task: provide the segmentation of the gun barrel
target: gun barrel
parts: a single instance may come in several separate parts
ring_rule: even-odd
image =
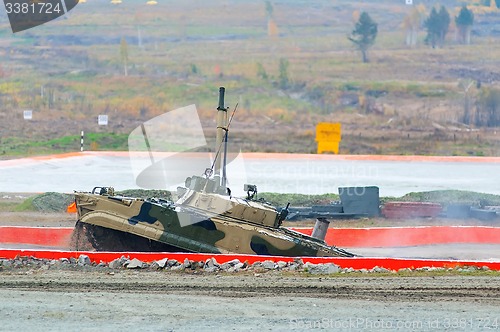
[[[225,93],[225,89],[224,87],[220,87],[219,92],[219,104],[217,109],[220,110],[225,110],[224,101]]]
[[[221,154],[223,153],[218,151],[222,148],[227,128],[227,110],[225,107],[224,102],[225,88],[220,86],[219,91],[219,104],[217,110],[217,119],[216,138],[215,147],[216,159],[214,163],[214,174],[217,176],[224,175],[220,173],[224,167],[223,160]]]

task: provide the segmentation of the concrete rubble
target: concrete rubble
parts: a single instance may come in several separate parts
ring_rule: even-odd
[[[87,255],[83,255],[83,254],[78,257],[77,265],[82,266],[91,265],[91,261],[89,257]]]
[[[302,259],[298,258],[291,262],[266,260],[255,262],[251,264],[236,259],[220,264],[214,257],[201,261],[194,261],[187,259],[181,262],[175,259],[164,258],[160,260],[151,262],[144,262],[136,258],[129,259],[123,256],[108,263],[102,262],[92,262],[88,256],[82,254],[78,258],[40,259],[33,257],[17,257],[13,259],[0,259],[0,273],[22,269],[38,269],[42,270],[57,269],[86,270],[90,269],[101,270],[124,270],[128,269],[141,270],[152,270],[179,271],[201,273],[237,273],[246,271],[259,274],[273,271],[277,271],[306,273],[314,275],[359,274],[407,274],[411,273],[448,272],[470,273],[481,272],[492,272],[488,266],[479,267],[475,266],[459,266],[452,268],[433,267],[405,268],[393,270],[377,266],[371,269],[355,269],[351,267],[343,268],[333,263],[315,264],[309,262],[303,263]]]
[[[133,258],[133,259],[128,262],[127,262],[125,266],[129,269],[140,269],[144,268],[147,264],[143,262],[136,258]]]

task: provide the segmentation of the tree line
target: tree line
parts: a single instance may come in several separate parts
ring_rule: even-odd
[[[428,17],[424,17],[425,7],[416,5],[405,19],[403,23],[407,30],[407,44],[413,46],[416,44],[418,31],[423,26],[426,30],[427,34],[424,42],[434,48],[439,47],[443,47],[451,22],[451,18],[449,13],[444,5],[439,8],[433,7]],[[378,30],[378,25],[370,16],[367,12],[362,12],[353,29],[348,38],[356,47],[361,52],[362,62],[369,62],[368,53],[369,48],[374,45]],[[457,27],[460,42],[466,44],[470,44],[470,38],[472,26],[474,22],[474,15],[464,4],[455,19],[455,23]]]
[[[468,125],[473,124],[477,126],[495,127],[500,125],[500,91],[495,89],[487,88],[481,89],[481,82],[476,82],[470,81],[468,85],[464,87],[464,112],[462,116],[462,122]],[[425,19],[423,6],[416,6],[405,19],[404,24],[407,29],[407,37],[406,41],[408,45],[413,46],[416,44],[418,30],[423,26],[426,30],[427,34],[425,38],[425,43],[433,48],[439,48],[444,46],[446,37],[451,23],[451,18],[449,13],[445,6],[433,7],[429,15]],[[368,49],[374,44],[378,31],[378,26],[368,13],[362,12],[355,24],[355,26],[348,38],[356,47],[360,51],[363,62],[368,62]],[[474,21],[474,15],[464,4],[454,19],[457,30],[457,35],[459,42],[466,44],[470,44],[471,32]],[[474,82],[478,91],[474,112],[470,106],[470,96],[469,89]]]

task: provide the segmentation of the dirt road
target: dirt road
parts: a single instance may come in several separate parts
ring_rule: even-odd
[[[23,270],[0,272],[0,331],[11,331],[23,326],[23,330],[37,330],[66,331],[71,330],[92,331],[131,330],[152,331],[265,330],[280,331],[317,329],[346,331],[375,330],[435,331],[440,330],[467,331],[500,330],[500,276],[490,276],[374,277],[316,277],[275,273],[229,275],[142,271],[111,271]]]

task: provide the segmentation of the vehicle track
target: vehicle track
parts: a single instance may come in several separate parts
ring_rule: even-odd
[[[62,292],[80,291],[87,292],[173,293],[206,295],[226,297],[289,296],[358,299],[371,299],[397,301],[417,300],[422,301],[466,301],[479,300],[500,304],[500,277],[474,276],[397,277],[393,276],[339,277],[307,277],[300,275],[287,275],[279,273],[225,275],[217,274],[203,274],[197,275],[173,272],[159,272],[143,271],[139,273],[126,271],[116,272],[71,271],[37,271],[30,274],[4,274],[0,280],[0,289],[20,289],[30,291],[40,290]]]

